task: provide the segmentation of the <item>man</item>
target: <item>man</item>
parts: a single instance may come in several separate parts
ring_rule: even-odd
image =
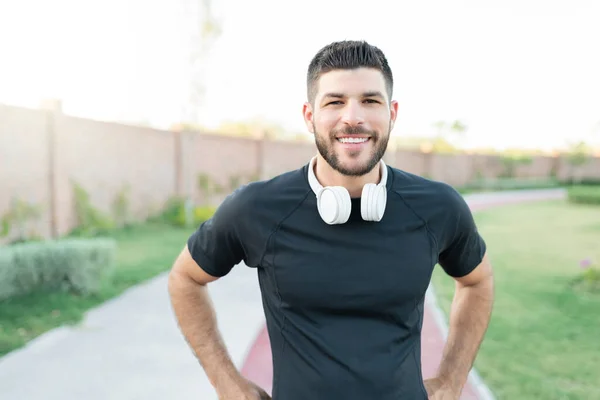
[[[274,400],[342,400],[458,399],[490,319],[493,295],[492,274],[484,242],[462,197],[447,184],[432,181],[385,165],[382,160],[398,111],[398,103],[392,100],[393,76],[383,52],[365,42],[344,41],[330,44],[318,52],[308,67],[308,99],[302,111],[309,131],[314,134],[318,155],[304,166],[266,181],[251,183],[230,194],[210,220],[202,224],[191,237],[172,268],[169,286],[173,307],[182,331],[221,400],[269,398],[265,391],[242,377],[230,360],[215,323],[215,316],[206,291],[207,284],[226,275],[240,261],[257,270],[272,350],[274,376],[272,394]],[[448,337],[438,376],[424,382],[421,373],[421,331],[425,293],[436,263],[457,281]]]

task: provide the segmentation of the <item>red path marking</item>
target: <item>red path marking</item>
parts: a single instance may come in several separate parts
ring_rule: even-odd
[[[264,388],[267,392],[271,393],[273,372],[270,343],[266,326],[264,325],[250,349],[241,370],[242,375]],[[442,352],[445,343],[442,331],[437,325],[434,319],[432,310],[426,304],[424,312],[424,319],[422,333],[422,371],[424,379],[434,376],[441,359]],[[474,202],[470,207],[473,212],[501,205],[531,200],[538,200],[539,198],[522,197],[516,196],[493,201]],[[477,393],[470,379],[463,389],[461,400],[478,400]]]

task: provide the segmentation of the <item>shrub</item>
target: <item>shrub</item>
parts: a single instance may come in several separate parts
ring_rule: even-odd
[[[167,203],[163,211],[158,217],[153,219],[179,227],[186,227],[186,208],[185,199],[179,198],[172,198]],[[210,218],[214,213],[217,207],[209,206],[194,206],[192,212],[190,223],[196,226]]]
[[[567,189],[568,193],[568,198],[570,202],[581,204],[589,204],[600,205],[600,186],[590,185],[575,185],[577,186],[572,186]]]
[[[194,210],[194,223],[197,225],[211,218],[217,209],[215,207],[205,206],[197,206]]]
[[[160,215],[159,218],[160,221],[177,226],[185,226],[186,218],[186,214],[185,199],[178,197],[171,197],[167,202],[163,211]]]
[[[583,271],[575,280],[576,285],[588,290],[596,291],[600,291],[600,265],[594,262],[592,259],[588,258],[581,261],[580,263],[580,267]]]
[[[99,288],[104,279],[109,277],[115,267],[116,241],[106,238],[80,239],[73,238],[39,242],[22,243],[4,247],[0,247],[0,299],[26,294],[35,291],[69,291],[84,295],[95,293]]]
[[[108,233],[115,228],[115,223],[107,214],[94,207],[91,202],[89,193],[80,185],[76,183],[72,183],[73,187],[74,195],[76,221],[76,227],[70,233],[71,236],[91,237]]]

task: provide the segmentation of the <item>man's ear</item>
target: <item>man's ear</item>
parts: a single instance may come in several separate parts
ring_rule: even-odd
[[[312,105],[310,102],[305,102],[303,106],[303,115],[305,123],[309,132],[313,134],[315,133],[314,130],[314,123],[313,121],[314,113]]]
[[[390,116],[391,122],[390,131],[393,130],[398,113],[398,103],[396,100],[392,100],[390,104]]]

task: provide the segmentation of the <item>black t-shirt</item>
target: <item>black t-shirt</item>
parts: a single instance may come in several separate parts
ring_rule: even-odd
[[[470,210],[461,195],[447,184],[426,179],[388,166],[387,205],[383,219],[378,222],[362,221],[359,198],[353,198],[350,219],[343,225],[327,225],[318,214],[315,194],[309,186],[306,166],[265,181],[251,183],[240,188],[226,198],[211,219],[203,223],[189,239],[188,245],[193,258],[207,273],[221,278],[240,262],[257,269],[272,352],[274,373],[272,394],[274,400],[373,400],[427,399],[421,372],[421,334],[425,293],[434,267],[438,263],[451,277],[465,276],[481,262],[486,246],[476,227]]]

